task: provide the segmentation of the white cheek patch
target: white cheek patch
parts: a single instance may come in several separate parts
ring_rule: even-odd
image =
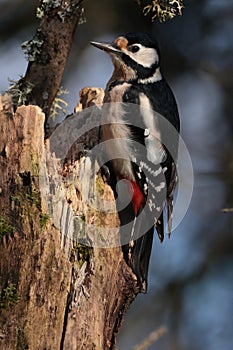
[[[137,63],[147,68],[151,67],[153,64],[157,64],[159,61],[159,59],[157,51],[153,48],[144,47],[143,45],[139,44],[136,45],[141,48],[136,52],[135,53],[131,52],[126,49],[121,50],[123,51],[132,59]]]

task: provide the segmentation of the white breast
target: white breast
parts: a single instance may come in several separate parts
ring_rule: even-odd
[[[105,143],[105,148],[108,155],[109,159],[112,163],[116,174],[120,177],[127,178],[131,180],[134,180],[130,157],[132,154],[132,143],[130,131],[124,121],[124,111],[122,103],[122,97],[124,93],[131,85],[127,83],[122,83],[124,84],[117,85],[109,91],[108,101],[111,102],[103,104],[102,113],[101,127],[102,131],[102,138]]]

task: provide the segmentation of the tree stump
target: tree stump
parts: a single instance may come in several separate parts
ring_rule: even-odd
[[[36,106],[20,106],[14,114],[9,96],[5,95],[0,98],[0,232],[0,349],[61,350],[114,349],[116,338],[124,313],[139,291],[137,285],[136,277],[123,258],[122,250],[118,242],[119,222],[116,209],[109,211],[103,206],[110,201],[114,209],[114,196],[111,189],[97,172],[93,171],[98,164],[92,153],[85,152],[85,142],[98,143],[98,130],[90,130],[80,138],[74,149],[70,148],[64,152],[66,158],[56,153],[56,141],[63,149],[62,138],[59,140],[59,125],[48,139],[44,140],[44,123],[45,117],[40,108]],[[72,125],[79,121],[79,113],[66,119],[62,128],[64,135],[70,135]]]

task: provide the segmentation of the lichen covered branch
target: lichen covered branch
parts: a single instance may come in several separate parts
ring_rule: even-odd
[[[183,0],[153,0],[147,1],[139,0],[138,3],[142,6],[144,15],[150,15],[153,22],[157,17],[160,22],[162,22],[173,18],[177,15],[182,15],[183,4]]]
[[[48,0],[41,0],[37,12],[37,18],[41,19],[40,25],[32,39],[23,43],[22,48],[27,57],[29,64],[25,76],[18,82],[12,86],[9,92],[13,96],[13,100],[16,105],[15,107],[21,104],[32,104],[40,106],[45,114],[47,120],[49,116],[52,104],[59,89],[64,70],[72,43],[75,30],[77,25],[81,20],[83,12],[82,4],[83,0],[58,0],[54,1]]]

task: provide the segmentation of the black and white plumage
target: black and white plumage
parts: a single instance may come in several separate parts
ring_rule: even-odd
[[[106,151],[110,160],[108,164],[111,172],[111,183],[117,199],[119,216],[121,221],[123,242],[123,250],[126,260],[137,276],[141,292],[146,290],[148,269],[154,230],[155,226],[160,239],[163,242],[164,234],[164,206],[167,205],[168,221],[168,232],[170,236],[172,211],[173,194],[176,182],[176,170],[175,163],[178,145],[179,117],[176,101],[170,88],[160,70],[160,50],[157,42],[146,33],[129,33],[119,37],[111,43],[103,43],[91,42],[95,46],[103,50],[111,56],[114,67],[114,71],[106,87],[104,100],[105,104],[103,110],[102,141],[112,141],[111,147],[107,147]],[[116,185],[118,180],[127,180],[130,202],[124,209],[121,205],[121,193],[117,194]],[[172,157],[165,144],[169,136],[162,120],[163,118],[177,130],[176,135],[172,141]],[[132,110],[132,104],[137,104],[137,110]]]

